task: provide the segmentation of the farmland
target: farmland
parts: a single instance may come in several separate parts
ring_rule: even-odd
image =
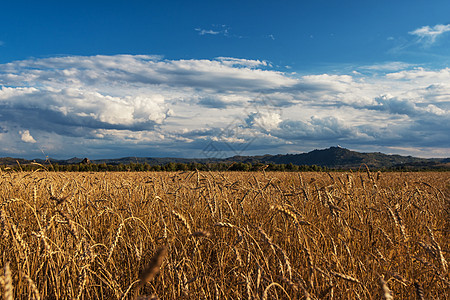
[[[0,281],[4,299],[177,299],[393,299],[449,299],[450,279],[448,270],[450,255],[450,172],[398,173],[350,172],[345,173],[223,172],[205,172],[65,173],[37,171],[33,172],[0,172],[0,244],[1,262]]]

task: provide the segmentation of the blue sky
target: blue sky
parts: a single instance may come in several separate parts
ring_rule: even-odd
[[[131,156],[177,156],[192,157],[290,153],[296,153],[337,145],[360,151],[394,153],[427,157],[450,157],[450,13],[450,1],[197,1],[193,3],[186,1],[9,1],[1,4],[0,33],[0,156],[67,158],[73,156],[85,156],[93,158]]]

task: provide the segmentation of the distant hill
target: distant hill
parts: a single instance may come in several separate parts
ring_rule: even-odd
[[[236,156],[223,159],[209,158],[196,159],[176,158],[127,157],[115,159],[107,159],[91,160],[90,162],[96,164],[110,164],[115,165],[119,164],[142,163],[146,163],[150,165],[162,165],[170,163],[218,163],[222,162],[227,163],[242,163],[283,164],[306,165],[310,166],[315,165],[323,167],[342,169],[354,169],[366,165],[370,168],[393,168],[398,167],[414,169],[432,169],[443,168],[450,169],[450,158],[434,159],[426,159],[409,156],[393,155],[389,155],[377,152],[373,153],[362,153],[339,147],[332,147],[325,149],[312,151],[307,153],[297,154],[250,156]],[[0,158],[0,165],[8,165],[27,164],[32,162],[31,160],[19,159],[7,157],[5,158]],[[67,160],[59,160],[49,159],[51,163],[63,165],[83,163],[83,159],[75,157]],[[36,159],[35,162],[43,164],[43,160]]]
[[[23,164],[27,164],[31,162],[31,161],[19,158],[3,157],[4,158],[0,158],[0,165],[8,165],[8,166],[12,165]]]
[[[402,165],[406,166],[413,165],[417,167],[424,166],[444,165],[450,159],[426,159],[409,156],[389,155],[377,152],[373,153],[362,153],[339,147],[331,147],[323,150],[314,150],[308,153],[279,155],[251,156],[239,156],[225,159],[229,161],[234,161],[256,163],[254,162],[281,164],[287,164],[291,163],[295,165],[315,165],[332,168],[357,168],[365,164],[370,168],[389,168]]]

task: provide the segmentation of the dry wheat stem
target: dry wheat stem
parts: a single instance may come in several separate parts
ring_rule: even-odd
[[[417,298],[420,300],[424,300],[425,299],[424,296],[424,291],[422,285],[417,281],[415,281],[414,284],[414,286]]]
[[[270,299],[386,299],[411,297],[437,299],[446,293],[450,285],[448,278],[449,242],[447,236],[449,223],[446,219],[450,207],[445,201],[445,183],[450,181],[450,173],[370,173],[371,178],[365,173],[303,173],[294,175],[289,173],[199,173],[40,173],[8,172],[0,173],[0,253],[2,270],[10,260],[11,296],[48,299],[148,298],[175,299]],[[156,249],[164,243],[171,252],[159,266],[146,257],[157,257]],[[0,283],[4,297],[6,282],[5,272],[0,271]],[[426,180],[435,187],[418,190],[417,185]],[[33,280],[40,296],[33,296],[33,286],[27,277]],[[302,226],[304,219],[313,222],[313,226]],[[128,218],[138,222],[127,223]]]
[[[330,270],[331,273],[337,277],[341,278],[350,282],[357,283],[362,283],[359,280],[351,276],[340,273]]]
[[[273,282],[266,287],[263,293],[263,295],[262,300],[266,300],[268,299],[268,295],[270,288],[274,287],[278,287],[279,288],[285,293],[288,298],[288,299],[292,299],[291,298],[285,289],[279,283]]]
[[[6,262],[4,266],[4,299],[7,300],[12,300],[14,299],[13,290],[12,276],[11,274],[10,263],[8,262]]]
[[[108,261],[112,258],[111,257],[113,252],[118,243],[118,241],[120,237],[124,224],[123,220],[120,224],[115,236],[115,238],[108,252],[107,262]]]
[[[22,274],[25,278],[27,281],[29,285],[33,296],[35,300],[40,300],[40,295],[39,291],[36,286],[35,282],[27,275],[26,274]]]
[[[384,300],[392,300],[394,299],[391,291],[383,277],[380,276],[379,281],[379,282],[381,289],[381,294]]]
[[[152,258],[149,262],[147,267],[142,272],[139,279],[140,279],[139,286],[141,287],[154,278],[160,270],[161,265],[164,259],[167,255],[168,251],[166,247],[160,247],[156,252]]]

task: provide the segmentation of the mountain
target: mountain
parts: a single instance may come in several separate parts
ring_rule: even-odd
[[[107,159],[91,160],[90,163],[101,164],[114,164],[146,163],[150,165],[163,165],[169,163],[182,163],[186,164],[193,163],[248,163],[277,164],[314,165],[331,168],[354,169],[366,165],[370,168],[394,168],[398,167],[414,169],[421,169],[425,168],[429,169],[438,168],[450,169],[450,158],[434,159],[426,159],[409,156],[389,155],[378,152],[372,153],[362,153],[339,147],[331,147],[326,149],[316,150],[306,153],[297,154],[250,156],[236,156],[223,159],[211,158],[196,159],[176,158],[127,157],[115,159]],[[5,158],[0,158],[0,165],[8,165],[27,164],[33,161],[7,157]],[[67,160],[59,160],[49,159],[52,164],[58,164],[62,165],[73,164],[78,164],[87,160],[75,157]],[[33,160],[36,162],[43,164],[44,160]]]
[[[247,163],[256,163],[258,162],[267,164],[271,163],[278,164],[287,164],[291,163],[295,165],[315,165],[332,168],[358,168],[363,165],[366,165],[370,168],[389,168],[404,165],[428,166],[444,164],[446,159],[430,159],[418,158],[410,156],[390,155],[377,152],[373,153],[362,153],[339,147],[331,147],[327,149],[315,150],[307,153],[297,154],[274,155],[239,157],[228,158],[229,161],[237,161]]]
[[[4,158],[0,158],[0,165],[5,165],[9,166],[12,165],[25,164],[29,164],[31,161],[19,158],[3,157]]]

